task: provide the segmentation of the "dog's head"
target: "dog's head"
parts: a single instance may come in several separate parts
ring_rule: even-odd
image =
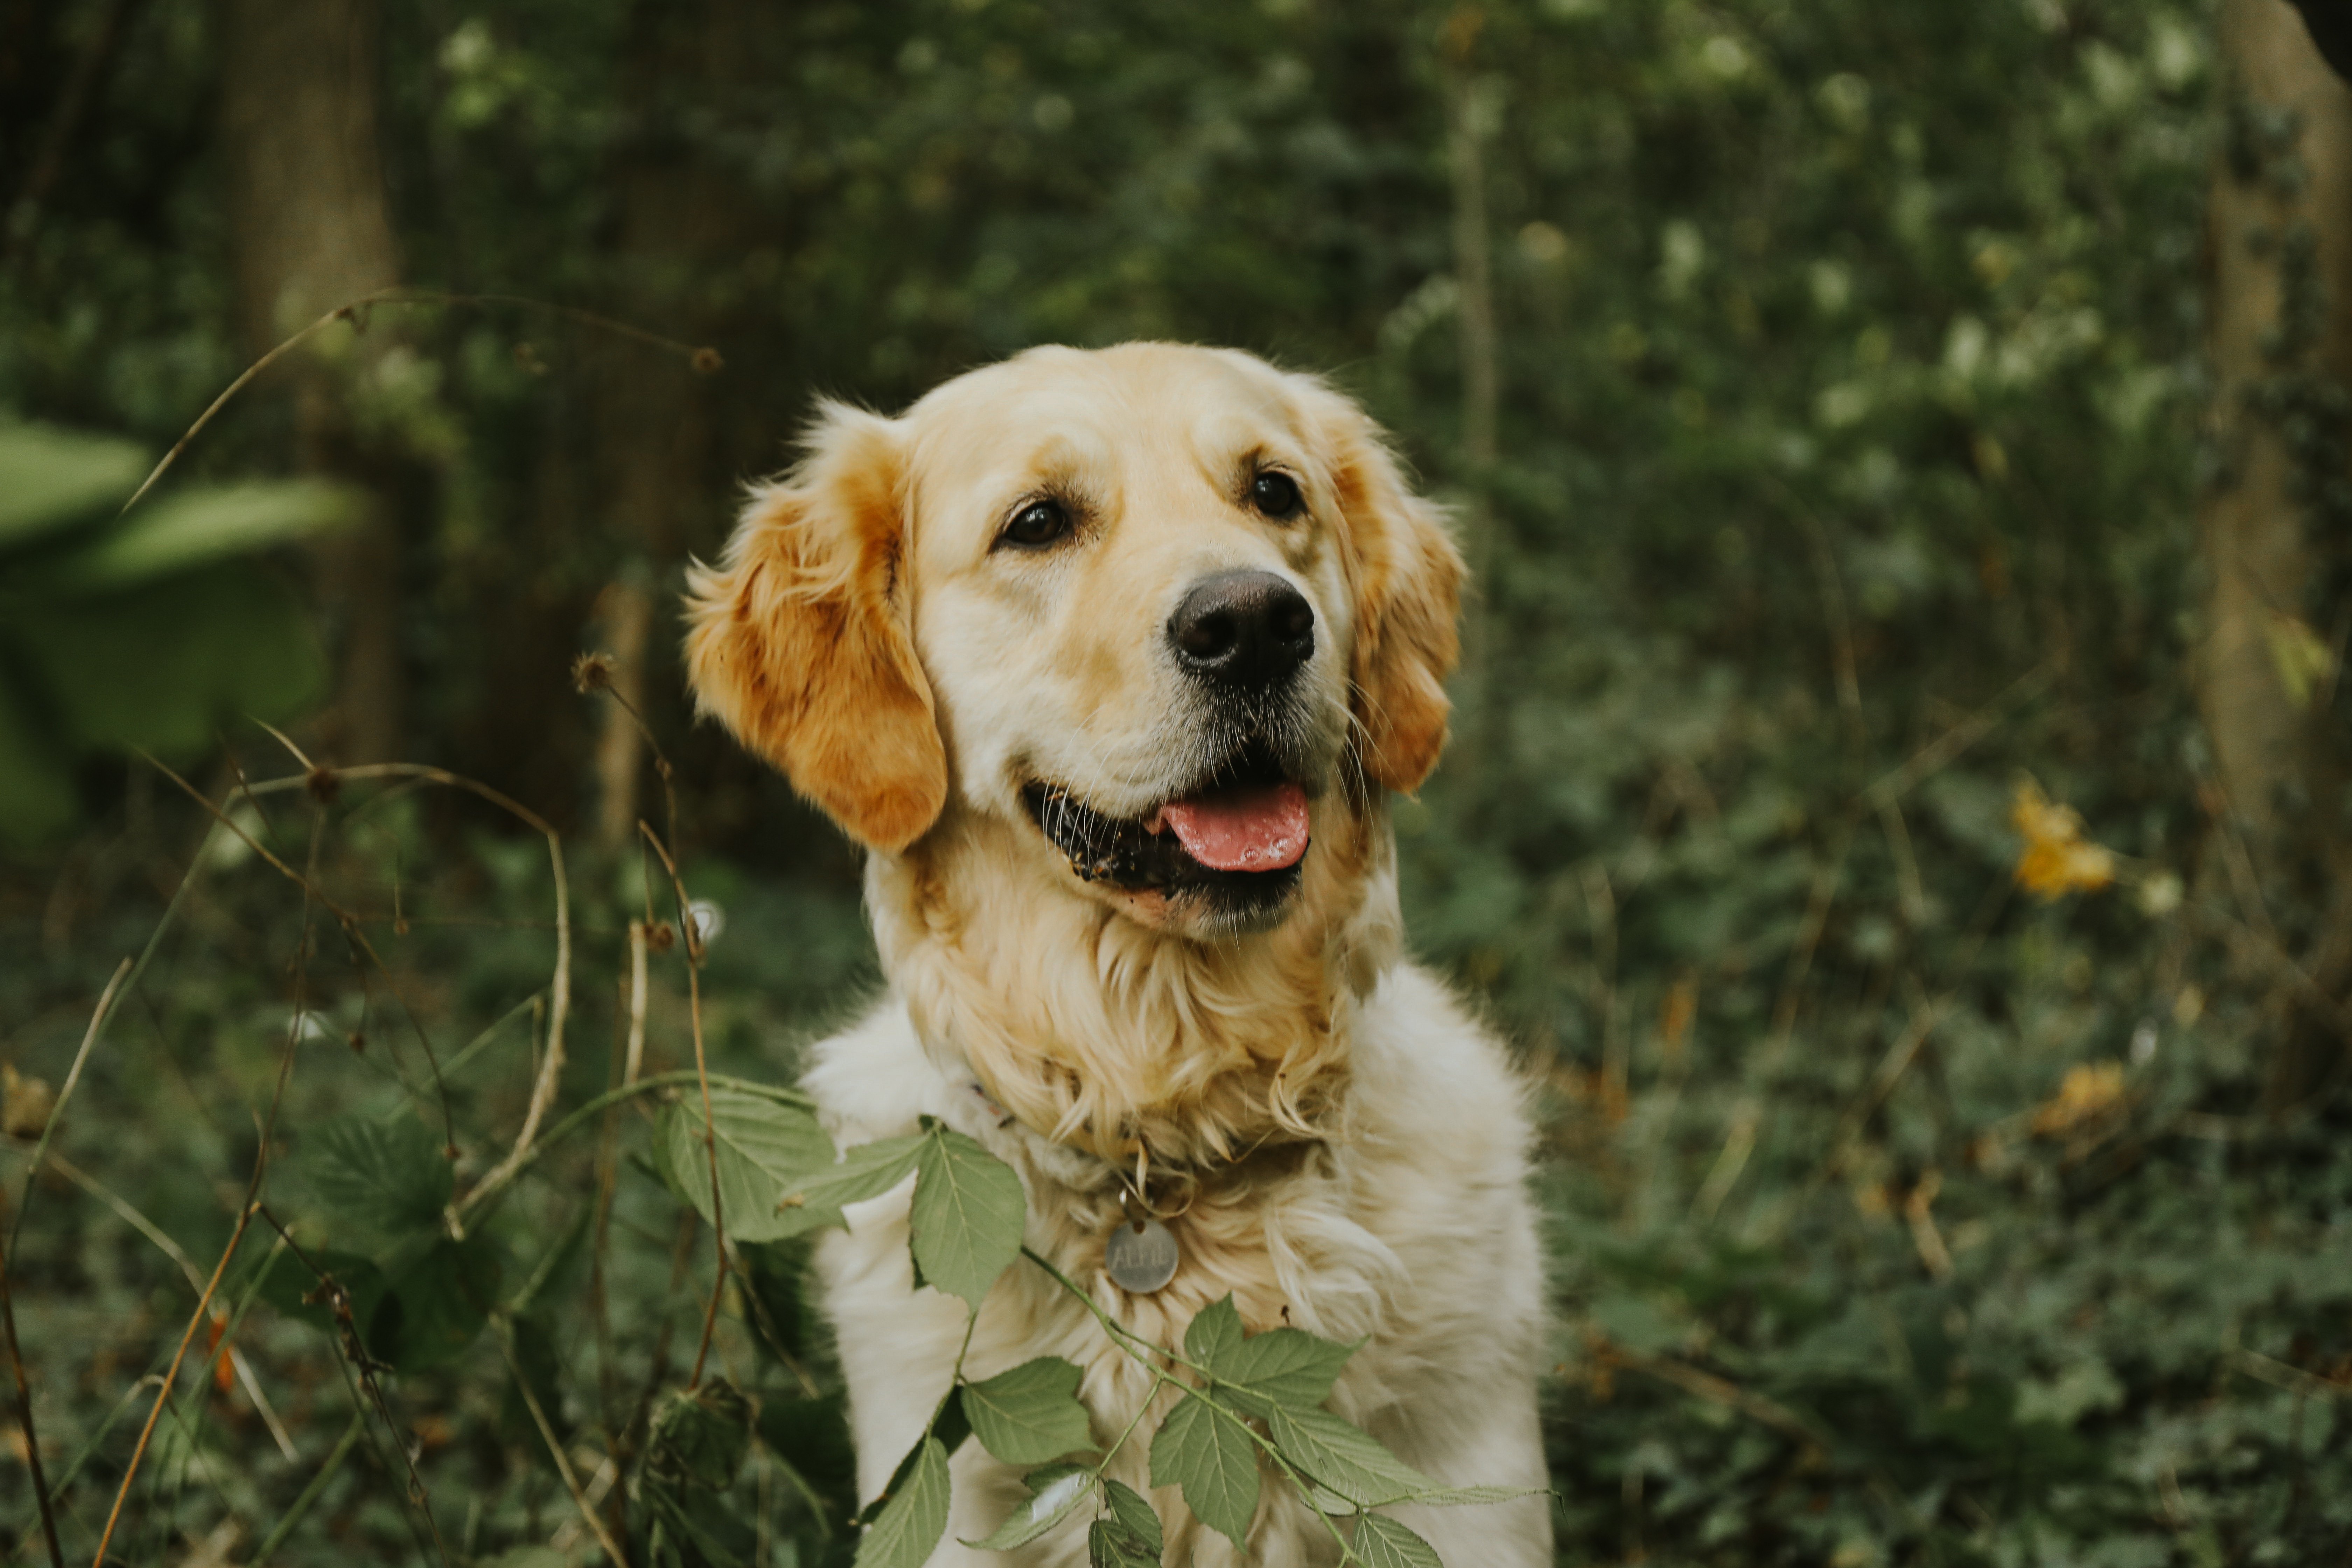
[[[897,854],[967,813],[1018,826],[1031,866],[1068,895],[1098,900],[1142,924],[1203,937],[1275,927],[1289,911],[1327,801],[1352,811],[1376,788],[1412,791],[1433,766],[1445,734],[1461,563],[1433,507],[1412,494],[1368,416],[1325,384],[1234,352],[1136,343],[1099,352],[1040,349],[945,384],[897,420],[826,405],[792,476],[754,493],[719,568],[694,573],[688,668],[701,704],[869,848]]]

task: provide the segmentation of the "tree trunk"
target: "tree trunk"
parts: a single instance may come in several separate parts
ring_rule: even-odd
[[[376,98],[379,16],[373,0],[224,0],[221,10],[223,129],[239,325],[247,351],[256,355],[334,306],[395,282],[399,266],[377,143]],[[334,760],[347,763],[392,760],[400,752],[404,690],[400,649],[401,540],[389,505],[380,500],[361,522],[320,550],[320,598],[339,647],[339,684],[325,727]],[[336,381],[321,361],[306,358],[296,370],[297,433],[302,467],[365,482],[372,466],[352,436]]]
[[[640,0],[632,17],[630,102],[634,127],[617,159],[619,315],[700,343],[727,339],[742,258],[773,225],[756,195],[679,125],[689,105],[706,117],[724,115],[738,94],[759,89],[793,12],[740,0]],[[624,565],[599,605],[604,650],[615,660],[615,687],[642,702],[656,691],[647,668],[663,666],[675,623],[667,589],[696,520],[725,483],[710,384],[687,374],[674,359],[633,344],[608,347],[594,393],[606,529],[624,552]],[[611,849],[629,845],[645,808],[646,758],[637,723],[616,703],[607,703],[596,751],[598,838]]]
[[[2212,746],[2223,848],[2243,919],[2286,947],[2326,988],[2340,993],[2349,955],[2338,909],[2346,847],[2331,716],[2343,638],[2334,593],[2347,516],[2345,388],[2352,380],[2352,93],[2332,74],[2286,0],[2224,0],[2219,26],[2230,96],[2227,143],[2216,169],[2209,214],[2209,349],[2215,382],[2210,420],[2219,473],[2200,500],[2199,526],[2207,598],[2196,672],[2200,705]],[[2292,1022],[2282,1002],[2282,1044],[2271,1087],[2274,1108],[2300,1099],[2323,1053],[2341,1052],[2344,1044]],[[2295,930],[2294,910],[2326,917]]]

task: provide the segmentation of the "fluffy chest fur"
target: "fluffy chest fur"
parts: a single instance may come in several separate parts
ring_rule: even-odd
[[[1171,1224],[1183,1255],[1175,1279],[1148,1297],[1121,1292],[1103,1270],[1103,1241],[1119,1219],[1117,1182],[1105,1163],[1003,1121],[948,1042],[925,1042],[897,999],[820,1047],[806,1083],[845,1144],[908,1132],[929,1114],[976,1138],[1020,1172],[1029,1197],[1028,1242],[1141,1339],[1173,1345],[1198,1310],[1230,1293],[1253,1331],[1290,1324],[1335,1340],[1364,1342],[1335,1391],[1333,1409],[1369,1428],[1409,1461],[1451,1484],[1543,1484],[1532,1388],[1541,1352],[1541,1268],[1524,1180],[1527,1131],[1516,1084],[1498,1049],[1423,973],[1400,963],[1382,976],[1354,1017],[1345,1135],[1202,1194]],[[907,1254],[904,1192],[852,1209],[849,1234],[830,1236],[818,1253],[825,1296],[851,1390],[862,1494],[877,1491],[947,1386],[964,1327],[961,1303],[914,1287]],[[1135,1415],[1150,1380],[1055,1282],[1025,1260],[1002,1279],[981,1312],[965,1370],[980,1378],[1042,1354],[1078,1364],[1097,1439],[1108,1445]],[[1329,1560],[1328,1536],[1284,1486],[1268,1485],[1246,1559],[1192,1521],[1173,1489],[1153,1497],[1171,1534],[1170,1563],[1311,1563]],[[1456,1568],[1549,1561],[1542,1500],[1468,1509],[1402,1510]],[[936,1563],[1083,1562],[1082,1526],[1046,1537],[1023,1556],[969,1552],[956,1542],[987,1535],[1023,1494],[1016,1475],[970,1444],[958,1458],[955,1516]],[[1111,1473],[1145,1490],[1153,1410],[1122,1451]]]

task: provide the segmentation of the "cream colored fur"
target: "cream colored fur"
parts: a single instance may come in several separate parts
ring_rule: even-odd
[[[797,474],[756,494],[722,569],[696,578],[688,661],[701,700],[869,847],[866,897],[890,992],[861,1025],[818,1046],[805,1082],[844,1144],[908,1133],[928,1114],[973,1136],[1019,1171],[1028,1194],[1028,1241],[1143,1339],[1175,1344],[1197,1310],[1230,1293],[1253,1331],[1287,1324],[1361,1345],[1331,1404],[1443,1482],[1541,1488],[1546,1476],[1535,1404],[1544,1300],[1519,1087],[1498,1044],[1402,952],[1386,789],[1417,786],[1442,745],[1459,563],[1434,512],[1410,493],[1362,413],[1323,384],[1233,353],[1146,343],[1101,352],[1039,351],[950,383],[897,420],[832,410]],[[1080,882],[1021,805],[1022,784],[1050,779],[1111,816],[1139,816],[1192,785],[1202,766],[1203,699],[1165,654],[1161,628],[1189,584],[1235,567],[1279,573],[1315,606],[1318,645],[1301,678],[1313,837],[1297,893],[1272,928],[1236,935],[1181,900]],[[962,1303],[912,1284],[905,1190],[856,1207],[817,1257],[850,1390],[862,1496],[877,1493],[946,1388],[964,1328]],[[1016,1263],[981,1310],[965,1371],[980,1378],[1046,1353],[1077,1363],[1098,1441],[1123,1430],[1149,1381],[1041,1269]],[[1150,1494],[1169,1532],[1168,1563],[1320,1563],[1337,1559],[1328,1534],[1284,1483],[1270,1478],[1245,1554],[1192,1521],[1174,1489]],[[1156,1294],[1128,1295],[1103,1274],[1102,1243],[1119,1215],[1114,1163],[1184,1194],[1178,1276]],[[1550,1562],[1548,1502],[1534,1496],[1498,1505],[1396,1510],[1454,1568],[1518,1568]],[[934,1563],[1083,1563],[1082,1521],[1009,1555],[969,1551],[1023,1496],[1016,1475],[969,1443],[956,1458],[954,1518]],[[991,547],[1007,512],[1038,493],[1068,498],[1086,527],[1056,552],[1017,554]],[[1272,467],[1298,481],[1306,511],[1282,522],[1249,511],[1249,475]],[[1111,1472],[1147,1490],[1148,1422]]]

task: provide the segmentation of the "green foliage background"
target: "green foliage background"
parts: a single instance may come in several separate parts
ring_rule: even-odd
[[[677,39],[733,11],[505,0],[388,13],[384,142],[411,279],[588,306],[723,352],[720,374],[504,304],[403,312],[399,352],[350,363],[341,395],[400,464],[412,752],[574,822],[593,716],[563,679],[598,585],[680,565],[599,510],[599,385],[667,376],[712,431],[687,549],[716,547],[735,479],[772,468],[815,391],[897,406],[953,371],[1037,342],[1165,336],[1235,343],[1333,374],[1371,407],[1463,521],[1480,575],[1452,758],[1400,821],[1415,946],[1482,999],[1544,1084],[1559,1342],[1548,1403],[1562,1563],[2136,1564],[2336,1562],[2352,1543],[2346,1113],[2332,1097],[2260,1113],[2279,992],[2231,911],[2190,700],[2200,216],[2223,108],[2206,6],[2143,0],[1874,5],[1856,0],[1549,0],[1457,11],[1379,0],[809,5],[760,12],[720,71],[682,65]],[[131,1212],[208,1268],[251,1165],[295,987],[319,1013],[288,1089],[272,1209],[403,1308],[379,1412],[302,1293],[255,1276],[236,1333],[298,1455],[283,1458],[245,1394],[188,1381],[141,1472],[127,1559],[161,1561],[235,1520],[249,1550],[352,1429],[362,1432],[277,1560],[430,1557],[402,1445],[451,1558],[592,1553],[516,1389],[527,1383],[643,1531],[655,1398],[678,1384],[711,1282],[646,1123],[624,1114],[608,1160],[584,1137],[534,1169],[486,1228],[420,1258],[361,1230],[325,1174],[340,1126],[421,1127],[455,1141],[461,1187],[503,1154],[521,1117],[551,958],[545,847],[506,818],[404,787],[351,786],[331,802],[284,792],[239,820],[292,865],[316,853],[391,975],[225,832],[88,1070],[55,1147],[104,1190],[40,1176],[15,1271],[35,1397],[71,1543],[94,1538],[194,1292]],[[0,407],[165,447],[238,371],[210,99],[219,62],[203,10],[139,11],[98,121],[0,285]],[[687,882],[726,911],[699,984],[715,1068],[769,1082],[874,980],[841,841],[685,714],[662,679],[651,721],[677,761]],[[144,945],[207,823],[149,770],[86,764],[84,836],[11,866],[0,900],[0,1057],[58,1085],[109,970]],[[736,1526],[691,1552],[806,1563],[843,1555],[849,1507],[836,1393],[785,1241],[751,1247],[713,1352],[757,1403],[758,1443],[724,1482]],[[602,1089],[644,868],[575,858],[572,1108]],[[1454,126],[1477,138],[1500,348],[1497,458],[1465,451]],[[2025,773],[2126,858],[2122,887],[2046,904],[2014,889],[2010,800]],[[730,215],[698,258],[622,244],[615,168],[664,159]],[[196,478],[282,468],[290,414],[265,391],[235,406],[186,459]],[[690,1062],[677,952],[656,954],[648,1066]],[[39,1552],[24,1467],[0,1461],[17,1559]],[[507,1020],[438,1095],[425,1066]],[[268,741],[226,737],[254,778],[287,771]],[[62,50],[99,9],[71,5],[55,23]]]

